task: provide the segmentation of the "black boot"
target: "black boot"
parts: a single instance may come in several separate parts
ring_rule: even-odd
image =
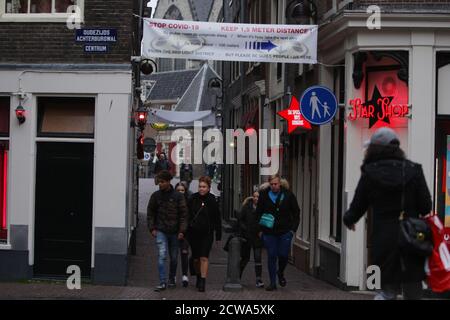
[[[201,276],[199,275],[197,275],[196,280],[196,288],[199,289],[201,280]]]
[[[204,278],[200,278],[200,281],[198,289],[199,292],[205,292],[205,285],[206,279]]]

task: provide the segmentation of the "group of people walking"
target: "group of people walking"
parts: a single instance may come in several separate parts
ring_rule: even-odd
[[[200,177],[198,192],[190,195],[187,186],[184,182],[177,184],[175,188],[171,186],[172,175],[164,169],[155,177],[160,190],[153,193],[150,198],[147,209],[148,229],[155,238],[158,252],[159,285],[154,289],[159,291],[176,286],[176,276],[178,255],[181,251],[182,271],[182,285],[187,288],[189,281],[188,272],[191,265],[191,272],[197,276],[196,286],[200,292],[204,292],[208,270],[208,260],[214,239],[220,242],[222,234],[220,210],[214,195],[210,193],[212,180],[208,177]],[[168,278],[165,267],[168,255],[170,259]],[[189,257],[189,247],[191,251],[191,257]]]
[[[155,289],[159,291],[176,286],[176,278],[178,255],[181,254],[182,278],[182,287],[187,287],[189,283],[189,273],[197,276],[196,285],[197,289],[201,292],[205,291],[209,262],[208,258],[214,241],[220,241],[222,234],[221,216],[219,207],[215,197],[211,192],[211,178],[207,176],[199,178],[198,192],[191,194],[185,181],[179,183],[173,188],[171,184],[172,176],[168,171],[163,170],[156,177],[159,190],[152,194],[147,208],[148,228],[152,235],[156,240],[158,255],[159,284]],[[241,260],[241,276],[250,259],[250,253],[253,248],[255,262],[256,282],[256,287],[263,288],[261,254],[263,245],[267,250],[270,284],[265,288],[271,291],[277,288],[276,277],[280,286],[286,286],[284,271],[287,265],[291,241],[299,223],[299,214],[300,210],[295,196],[289,191],[286,181],[275,175],[246,201],[238,218],[240,233],[243,238]],[[262,226],[259,222],[263,215],[272,215],[276,218],[273,226]],[[168,277],[165,269],[166,261],[170,257]]]
[[[351,230],[355,230],[355,225],[370,207],[373,216],[371,262],[381,268],[381,290],[375,299],[395,299],[402,291],[406,299],[420,299],[422,295],[422,282],[425,278],[424,265],[425,258],[404,251],[398,246],[399,228],[399,212],[404,211],[409,217],[419,217],[428,214],[431,209],[431,197],[420,165],[408,160],[400,147],[400,141],[394,130],[387,128],[381,128],[374,133],[366,145],[365,156],[361,169],[361,176],[352,201],[343,218],[344,224]],[[179,248],[181,253],[183,286],[188,286],[188,265],[197,278],[196,287],[203,292],[208,271],[208,258],[213,242],[221,240],[221,219],[220,210],[214,195],[210,194],[211,178],[206,176],[199,179],[198,191],[190,196],[188,187],[180,182],[174,189],[170,184],[172,177],[169,172],[164,170],[157,175],[159,190],[152,195],[148,205],[148,227],[157,242],[160,283],[156,290],[162,290],[177,285],[175,280]],[[287,263],[292,240],[297,231],[300,220],[300,210],[296,197],[289,189],[288,182],[278,175],[274,175],[245,201],[238,216],[239,235],[242,237],[240,271],[241,277],[249,261],[252,249],[255,265],[256,287],[261,288],[265,287],[262,277],[262,248],[267,250],[267,263],[270,282],[265,289],[269,291],[277,290],[277,285],[284,287],[287,283],[284,273]],[[170,256],[170,268],[168,280],[164,269],[168,251]],[[192,254],[189,259],[189,248]]]

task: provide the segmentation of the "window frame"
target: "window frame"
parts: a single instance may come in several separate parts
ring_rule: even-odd
[[[6,13],[6,0],[0,0],[0,23],[3,22],[56,22],[67,23],[68,18],[72,15],[69,13],[54,13],[56,12],[48,13]],[[81,12],[80,19],[80,23],[84,23],[84,10],[85,0],[77,0],[77,4],[80,8]],[[55,1],[57,0],[52,0],[52,11],[56,10],[55,9]],[[32,0],[28,0],[29,2]]]

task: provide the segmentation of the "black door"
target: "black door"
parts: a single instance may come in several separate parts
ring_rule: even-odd
[[[91,265],[92,217],[93,195],[93,144],[87,143],[50,143],[44,142],[37,144],[36,185],[35,244],[34,275],[55,277],[62,276],[67,276],[66,271],[68,266],[77,265],[81,268],[81,277],[89,277]]]

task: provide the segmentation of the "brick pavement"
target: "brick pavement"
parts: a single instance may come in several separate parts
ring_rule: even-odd
[[[227,264],[227,253],[223,251],[222,246],[214,246],[211,253],[209,274],[206,283],[206,293],[197,292],[194,286],[195,277],[191,277],[191,282],[188,288],[183,288],[180,283],[181,277],[177,275],[178,287],[158,293],[152,290],[158,284],[157,255],[155,242],[146,229],[146,214],[141,211],[137,234],[137,242],[136,255],[129,258],[129,272],[128,283],[126,287],[93,285],[83,282],[81,290],[68,290],[64,282],[34,281],[15,283],[0,283],[0,299],[139,299],[166,300],[305,300],[365,300],[373,298],[373,294],[348,292],[340,290],[335,287],[310,276],[298,270],[293,265],[288,265],[285,275],[288,283],[286,287],[270,292],[255,287],[255,278],[253,262],[249,262],[242,279],[243,290],[239,292],[226,292],[222,290],[226,280]],[[265,254],[263,254],[263,279],[267,284],[268,276]],[[148,199],[149,193],[146,189],[146,195],[142,197]],[[179,274],[181,267],[180,261],[178,270]],[[223,239],[227,239],[225,233]]]
[[[146,228],[145,214],[141,213],[138,231],[138,239],[137,252],[135,256],[130,256],[130,263],[128,285],[124,287],[92,285],[83,282],[81,290],[68,290],[64,282],[55,282],[33,280],[28,282],[12,283],[0,283],[0,299],[135,299],[172,300],[305,300],[363,300],[372,298],[372,294],[355,293],[342,291],[330,285],[309,276],[298,270],[293,265],[288,265],[286,272],[287,286],[271,293],[255,287],[255,278],[253,264],[251,260],[244,273],[242,282],[243,290],[239,292],[226,292],[222,290],[226,277],[227,265],[226,254],[221,247],[214,246],[210,258],[211,263],[205,293],[197,292],[193,284],[196,277],[191,277],[191,282],[189,288],[183,288],[180,283],[180,276],[177,277],[178,284],[176,288],[167,290],[159,293],[153,291],[154,286],[158,284],[158,277],[156,257],[157,253],[154,239],[150,236]],[[262,259],[264,264],[263,279],[266,283],[268,278],[265,254]]]

